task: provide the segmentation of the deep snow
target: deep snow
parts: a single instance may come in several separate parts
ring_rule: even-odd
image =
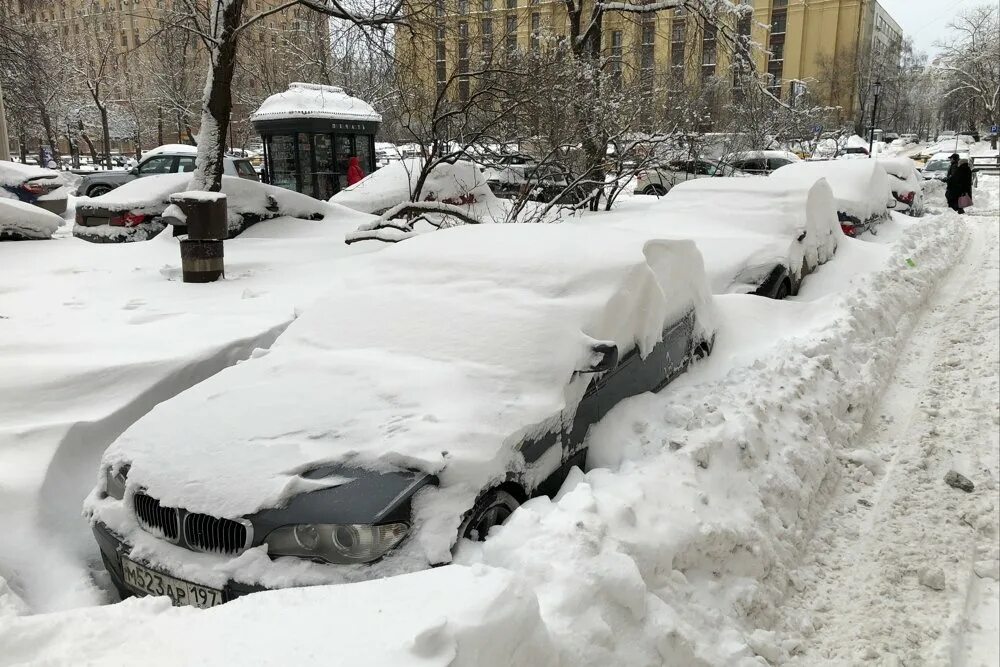
[[[825,563],[828,544],[813,537],[831,534],[830,560],[853,553],[851,522],[829,517],[842,502],[886,475],[890,490],[917,491],[918,501],[931,503],[919,522],[884,514],[916,542],[925,528],[946,531],[967,530],[959,540],[996,539],[996,391],[996,295],[996,258],[997,218],[986,206],[982,217],[944,214],[916,221],[895,214],[872,240],[843,239],[835,259],[806,279],[799,297],[780,303],[740,294],[717,297],[721,331],[713,355],[658,395],[643,395],[619,405],[590,436],[592,471],[573,475],[556,499],[532,499],[483,544],[463,543],[456,565],[379,582],[259,594],[211,611],[166,608],[161,600],[136,600],[124,605],[20,617],[11,614],[70,606],[64,591],[36,593],[28,610],[0,591],[0,664],[184,664],[191,655],[186,642],[148,641],[147,636],[236,637],[244,657],[273,656],[275,627],[291,629],[297,663],[330,662],[330,647],[371,638],[355,664],[687,665],[825,664],[866,659],[870,646],[882,664],[893,664],[882,644],[836,630],[839,624],[863,624],[881,614],[924,621],[934,608],[963,609],[965,614],[936,621],[955,655],[981,659],[993,628],[997,590],[988,575],[938,593],[945,600],[925,608],[920,594],[896,608],[878,592],[878,566],[860,573],[876,577],[876,589],[850,594],[852,560],[838,570]],[[871,426],[900,392],[892,376],[900,349],[904,349],[900,369],[916,386],[950,400],[938,409],[963,449],[995,467],[973,475],[978,490],[958,500],[976,509],[965,528],[933,501],[958,492],[940,483],[941,458],[930,457],[925,487],[920,466],[887,466],[879,446],[907,453],[897,440],[882,443],[871,437]],[[792,626],[800,588],[846,576],[829,605]],[[978,291],[964,304],[963,277],[952,266],[968,253],[971,224],[983,251],[966,275]],[[940,335],[943,352],[910,358],[905,346],[912,331]],[[26,300],[68,292],[66,281],[50,270],[43,289],[15,285],[14,296]],[[0,456],[44,469],[50,460],[4,441]],[[96,461],[66,461],[66,481],[93,483]],[[204,640],[197,661],[226,661],[233,645]],[[961,387],[956,372],[978,378],[979,396],[954,396],[935,385]],[[31,407],[46,389],[28,389],[23,398],[42,424],[66,406]],[[316,270],[315,262],[302,272],[272,273],[286,289]],[[19,283],[49,264],[19,256]],[[170,304],[173,296],[140,267],[143,286]],[[983,204],[997,201],[996,179],[983,184]],[[47,569],[21,571],[18,586],[37,581]],[[86,554],[55,546],[78,569]],[[932,304],[948,308],[938,315],[925,309],[940,284],[946,287]],[[316,618],[342,618],[346,608],[350,618],[313,630]],[[938,665],[937,644],[917,658]],[[918,573],[901,570],[900,583],[909,589]],[[124,330],[119,318],[109,317],[107,331]],[[265,276],[258,276],[255,289],[274,289]],[[7,314],[9,295],[0,294],[0,314]],[[921,373],[920,359],[933,360],[931,373]],[[952,313],[968,325],[949,330]],[[966,345],[947,339],[971,331]],[[991,426],[990,442],[972,436]],[[33,493],[14,498],[32,508]],[[510,639],[523,651],[514,661]]]

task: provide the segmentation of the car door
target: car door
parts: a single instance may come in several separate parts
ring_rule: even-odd
[[[176,164],[176,172],[183,173],[193,172],[195,170],[196,160],[195,156],[178,156]]]

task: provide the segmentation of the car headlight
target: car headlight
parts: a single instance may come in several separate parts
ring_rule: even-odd
[[[124,496],[128,472],[130,467],[127,463],[121,466],[119,466],[116,471],[113,467],[108,467],[105,472],[105,493],[109,496],[118,500],[122,500]]]
[[[301,524],[284,526],[273,531],[264,539],[270,556],[291,556],[321,560],[329,563],[340,564],[367,563],[378,559],[394,547],[405,537],[409,527],[406,523],[392,523],[380,525],[350,524]]]

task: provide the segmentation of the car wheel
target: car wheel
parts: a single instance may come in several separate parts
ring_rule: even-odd
[[[460,536],[473,541],[483,541],[493,527],[504,523],[517,508],[521,504],[512,494],[502,489],[498,488],[489,491],[480,497],[461,525]]]
[[[655,184],[646,187],[641,194],[648,195],[654,195],[660,197],[664,196],[668,190],[662,185]]]
[[[109,192],[113,189],[106,185],[96,185],[88,189],[87,194],[88,197],[99,197]]]
[[[791,288],[788,280],[783,280],[779,286],[774,296],[774,300],[783,300],[791,295]]]

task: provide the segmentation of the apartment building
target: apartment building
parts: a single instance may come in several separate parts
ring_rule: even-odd
[[[776,96],[795,102],[807,89],[824,105],[842,107],[847,118],[853,114],[864,97],[858,90],[881,71],[898,66],[903,31],[877,0],[741,0],[754,9],[739,20],[728,19],[727,32],[745,37],[754,45],[744,57],[752,59],[758,71],[770,74],[770,88]],[[416,30],[398,33],[397,51],[420,85],[441,87],[457,74],[459,85],[447,93],[459,99],[468,97],[471,83],[461,76],[489,56],[514,50],[537,51],[559,43],[569,32],[565,4],[560,0],[434,0],[432,12],[417,13],[426,20],[415,22]],[[660,90],[679,91],[715,77],[731,77],[730,66],[736,50],[712,24],[705,25],[694,13],[679,9],[646,14],[607,13],[604,18],[602,48],[613,72],[645,81],[660,81]],[[591,11],[585,4],[584,15]]]

